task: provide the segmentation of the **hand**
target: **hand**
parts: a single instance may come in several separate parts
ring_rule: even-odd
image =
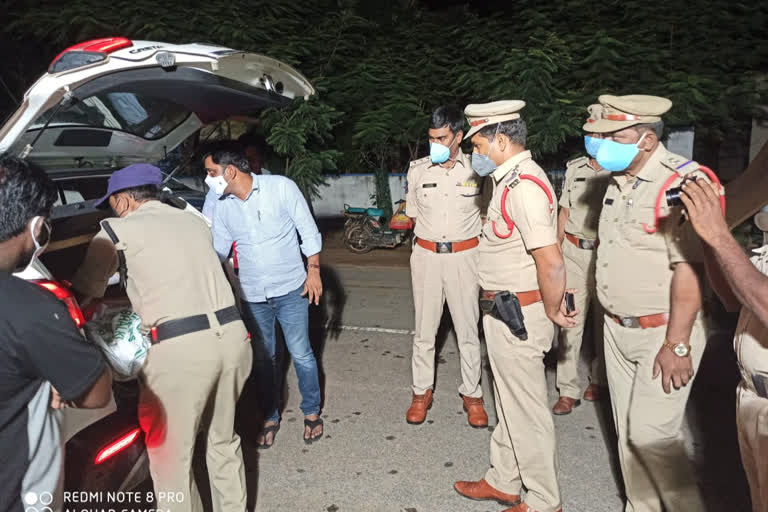
[[[695,373],[692,366],[692,359],[690,354],[685,357],[681,357],[672,352],[668,347],[662,345],[654,361],[653,376],[654,381],[661,373],[662,379],[662,386],[665,393],[671,394],[671,384],[677,389],[687,385]]]
[[[318,305],[323,292],[321,279],[319,269],[314,268],[310,268],[307,277],[302,295],[302,297],[308,295],[309,301],[312,304]]]
[[[62,401],[60,396],[57,390],[51,385],[51,400],[50,407],[53,409],[63,409],[69,406],[69,403],[65,401]]]
[[[571,312],[567,312],[565,301],[565,295],[564,295],[560,305],[560,309],[555,315],[550,317],[551,320],[558,325],[565,328],[570,328],[576,325],[575,317],[581,312],[577,309]],[[568,289],[564,291],[575,294],[577,290],[575,289]]]
[[[577,309],[569,313],[566,309],[565,300],[565,296],[563,296],[559,310],[556,314],[549,316],[551,321],[563,328],[571,328],[576,326],[576,322],[575,317],[581,312]],[[577,289],[566,289],[567,292],[575,293]]]
[[[680,197],[686,208],[686,214],[696,232],[703,241],[710,245],[720,236],[730,234],[720,203],[720,191],[717,185],[697,180],[695,181],[686,181],[683,185]]]

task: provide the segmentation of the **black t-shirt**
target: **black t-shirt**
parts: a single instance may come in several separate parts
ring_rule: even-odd
[[[72,320],[65,305],[50,292],[34,284],[0,271],[0,460],[0,512],[24,512],[24,496],[29,500],[32,492],[41,502],[37,506],[43,506],[50,496],[55,494],[62,467],[62,454],[58,422],[50,406],[50,386],[54,386],[64,401],[77,399],[87,392],[104,371],[105,363],[100,351],[94,346],[86,342]]]

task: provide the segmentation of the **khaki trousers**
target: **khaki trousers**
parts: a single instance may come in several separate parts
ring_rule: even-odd
[[[498,423],[494,430],[490,445],[490,467],[485,476],[486,481],[495,488],[505,493],[519,495],[524,486],[528,492],[525,500],[528,505],[539,512],[554,512],[561,507],[561,499],[557,476],[559,466],[553,420],[548,407],[547,388],[543,359],[545,351],[550,350],[554,333],[553,323],[547,318],[542,302],[523,307],[524,319],[529,338],[524,342],[514,336],[506,325],[490,315],[485,315],[483,321],[488,354],[493,373],[495,401]]]
[[[622,327],[605,315],[604,320],[606,370],[618,440],[618,450],[627,499],[625,512],[662,512],[662,504],[669,512],[705,510],[694,475],[694,471],[685,449],[682,429],[687,401],[693,384],[693,380],[679,390],[672,389],[671,395],[663,392],[660,375],[656,380],[652,380],[654,360],[665,340],[666,326],[646,329]],[[690,339],[694,371],[697,373],[706,342],[702,321],[700,317],[694,323]]]
[[[208,315],[215,328],[163,341],[151,347],[146,365],[141,374],[141,391],[139,405],[139,421],[145,436],[158,508],[180,512],[202,511],[202,506],[191,468],[196,438],[200,430],[207,431],[206,459],[212,494],[213,508],[216,512],[243,512],[246,507],[246,483],[239,436],[234,431],[235,407],[252,365],[251,348],[245,326],[239,320],[219,327],[214,315]],[[174,501],[159,499],[174,493],[180,493]]]
[[[580,312],[575,319],[578,324],[570,329],[560,329],[560,345],[557,366],[557,387],[561,396],[579,399],[583,390],[578,371],[585,324],[589,314],[593,319],[595,356],[592,360],[590,378],[591,383],[598,385],[605,385],[605,365],[603,351],[602,317],[603,313],[595,292],[595,272],[596,250],[579,249],[566,239],[563,243],[563,250],[566,269],[567,288],[576,290],[574,296],[576,309]]]
[[[753,512],[768,512],[768,399],[761,398],[742,384],[737,388],[737,421],[740,451],[743,465],[745,470],[750,488]]]
[[[435,385],[435,339],[442,315],[444,305],[447,301],[456,334],[459,352],[462,381],[458,391],[463,395],[476,398],[483,396],[480,385],[481,371],[481,353],[478,332],[479,308],[479,289],[477,269],[478,257],[477,248],[449,254],[437,254],[415,244],[410,261],[415,311],[415,332],[412,357],[413,393],[420,396]]]

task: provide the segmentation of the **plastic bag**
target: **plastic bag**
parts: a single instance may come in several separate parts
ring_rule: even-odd
[[[115,379],[121,381],[131,380],[136,378],[145,364],[151,342],[141,328],[141,319],[134,311],[120,311],[113,315],[104,315],[99,320],[87,323],[85,327],[86,336],[101,349],[113,371]]]

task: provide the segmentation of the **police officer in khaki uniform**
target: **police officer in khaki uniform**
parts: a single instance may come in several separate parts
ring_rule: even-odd
[[[493,372],[496,409],[498,421],[491,440],[490,453],[491,467],[481,481],[457,482],[454,488],[461,494],[474,500],[492,500],[512,506],[507,512],[554,512],[562,509],[558,478],[558,460],[553,420],[547,404],[547,389],[543,356],[551,348],[554,332],[553,321],[567,328],[575,325],[572,315],[566,316],[562,305],[566,283],[564,262],[557,238],[555,194],[545,172],[532,160],[530,151],[525,150],[526,126],[519,113],[526,103],[522,101],[514,100],[467,106],[465,112],[472,128],[468,132],[474,148],[472,167],[479,175],[492,175],[494,190],[480,242],[478,268],[484,317],[483,323],[489,358]],[[498,304],[514,304],[516,300],[520,307],[504,308],[505,313],[515,312],[514,318],[524,317],[525,334],[514,322],[506,323]],[[524,487],[528,491],[525,500],[520,499]]]
[[[768,415],[768,207],[764,207],[754,218],[756,226],[763,231],[763,245],[754,251],[755,255],[749,261],[740,244],[731,236],[719,202],[720,191],[717,186],[686,183],[681,196],[694,228],[704,242],[705,261],[709,277],[714,289],[729,312],[741,309],[734,339],[734,347],[742,376],[737,391],[737,423],[741,457],[751,491],[752,508],[754,512],[768,512],[768,423],[766,419]]]
[[[599,134],[588,133],[585,139],[585,146],[589,155],[568,162],[563,189],[559,203],[560,207],[558,218],[558,240],[562,246],[566,266],[567,288],[574,290],[575,306],[581,313],[575,317],[576,327],[560,331],[560,351],[557,364],[557,384],[560,396],[553,408],[553,413],[559,415],[569,414],[579,403],[582,389],[578,371],[583,336],[588,310],[595,320],[593,324],[594,356],[591,364],[590,383],[583,395],[584,400],[595,401],[600,397],[601,387],[605,385],[605,372],[603,352],[602,313],[595,295],[595,268],[597,240],[597,224],[604,194],[611,174],[600,168],[595,159],[597,149],[601,140]],[[601,107],[597,104],[590,106],[588,124],[599,119]]]
[[[135,164],[114,173],[109,180],[108,193],[98,204],[109,204],[120,218],[103,220],[101,230],[91,242],[85,260],[73,280],[73,287],[85,297],[103,297],[110,276],[119,270],[134,311],[141,317],[143,326],[151,331],[153,341],[146,364],[139,377],[140,386],[139,423],[144,432],[154,486],[158,497],[157,507],[175,512],[201,510],[201,504],[191,471],[194,444],[199,431],[207,431],[207,462],[215,511],[242,512],[246,507],[245,477],[239,438],[234,429],[235,406],[251,368],[252,358],[248,334],[236,308],[233,294],[212,245],[211,232],[204,220],[193,214],[165,204],[158,200],[162,175],[159,169],[147,164]],[[179,502],[163,501],[162,496],[177,496],[180,492],[184,498]]]
[[[606,369],[618,439],[619,452],[627,499],[626,512],[704,510],[691,465],[685,450],[682,425],[693,378],[698,367],[706,341],[700,310],[701,301],[700,272],[692,263],[701,263],[701,245],[679,207],[669,208],[664,198],[665,186],[678,186],[684,176],[701,175],[698,164],[666,150],[660,140],[663,130],[662,116],[673,106],[669,99],[643,95],[616,96],[603,95],[598,98],[603,108],[599,121],[585,124],[584,130],[603,134],[604,138],[597,153],[597,162],[601,167],[614,173],[605,195],[599,220],[599,240],[596,277],[598,297],[605,311],[604,335]],[[660,219],[655,214],[655,205],[661,194]]]
[[[481,231],[481,204],[483,179],[472,171],[470,159],[460,149],[465,121],[462,112],[455,107],[441,106],[433,111],[429,132],[430,156],[411,162],[407,177],[406,215],[415,219],[415,243],[411,259],[411,271],[415,310],[415,332],[412,357],[413,399],[406,415],[408,423],[419,424],[426,420],[427,410],[431,405],[435,373],[435,338],[441,319],[444,303],[448,303],[454,326],[460,355],[462,381],[459,388],[470,426],[487,427],[488,418],[484,409],[481,385],[481,353],[478,335],[479,308],[477,303],[478,287],[477,270],[479,235]]]

